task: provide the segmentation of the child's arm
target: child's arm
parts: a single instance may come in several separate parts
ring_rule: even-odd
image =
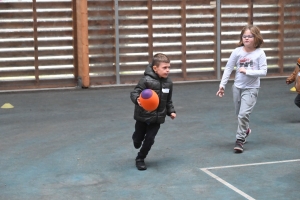
[[[234,68],[235,65],[236,67],[237,55],[236,57],[237,51],[237,49],[235,49],[231,54],[227,63],[225,67],[224,73],[223,74],[222,79],[219,86],[219,90],[217,91],[216,95],[220,97],[223,97],[225,93],[225,86],[227,83]]]
[[[171,84],[167,100],[166,108],[167,110],[167,115],[171,117],[173,120],[176,116],[176,112],[173,105],[172,98],[173,84]]]
[[[296,77],[296,71],[298,67],[297,65],[295,69],[293,72],[286,80],[286,84],[290,84],[294,82]]]
[[[227,62],[225,68],[219,88],[223,88],[225,91],[225,86],[227,83],[234,68],[235,65],[236,67],[237,55],[236,57],[237,53],[237,49],[235,49],[231,54],[228,61]]]

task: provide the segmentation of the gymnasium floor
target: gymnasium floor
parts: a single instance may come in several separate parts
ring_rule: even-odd
[[[8,93],[0,93],[0,102],[1,106],[9,102],[14,108],[0,110],[0,200],[80,200],[84,199],[117,200],[178,200],[220,199],[229,200],[252,199],[299,199],[300,175],[300,131],[300,111],[293,102],[297,93],[289,91],[292,85],[287,86],[283,78],[262,80],[257,104],[250,118],[252,133],[246,141],[244,153],[236,155],[233,151],[237,121],[234,114],[231,89],[232,82],[228,82],[224,98],[215,97],[219,82],[206,82],[175,84],[173,98],[178,117],[174,120],[167,118],[166,123],[162,125],[153,147],[145,161],[148,167],[147,171],[137,171],[134,160],[137,150],[132,146],[131,136],[134,129],[133,106],[128,95],[134,86],[104,88]]]

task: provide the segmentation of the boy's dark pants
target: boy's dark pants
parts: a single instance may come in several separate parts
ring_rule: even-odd
[[[294,102],[300,109],[300,94],[298,94],[295,99]]]
[[[156,136],[158,131],[160,127],[160,124],[157,123],[149,124],[140,121],[136,121],[135,127],[135,131],[133,134],[132,138],[134,142],[143,142],[142,146],[139,153],[136,159],[142,159],[146,158],[147,155],[151,148],[154,143],[155,136]]]

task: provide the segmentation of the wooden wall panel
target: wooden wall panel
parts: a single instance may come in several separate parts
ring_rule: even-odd
[[[261,30],[265,43],[262,47],[265,51],[268,59],[269,76],[285,76],[292,71],[299,56],[300,28],[300,0],[221,0],[221,58],[216,58],[216,9],[212,0],[118,0],[118,9],[115,13],[115,0],[87,0],[88,10],[88,44],[89,58],[88,62],[90,82],[91,85],[116,84],[118,77],[121,84],[135,83],[139,80],[154,53],[163,52],[171,58],[171,76],[174,81],[203,80],[216,79],[216,59],[220,59],[222,68],[224,68],[229,57],[238,42],[241,29],[250,22],[258,26]],[[74,37],[78,42],[75,29],[81,30],[80,23],[77,28],[74,0],[36,0],[36,23],[37,33],[34,32],[33,1],[24,1],[7,0],[0,2],[0,89],[56,87],[76,86],[76,80],[78,72],[76,43]],[[118,27],[115,21],[117,12]],[[33,36],[37,37],[36,43]]]
[[[1,2],[0,5],[0,71],[0,89],[5,89],[13,83],[16,87],[20,81],[35,81],[34,56],[33,40],[32,13],[32,3],[28,2],[21,3]]]
[[[120,53],[119,57],[120,61],[120,78],[122,84],[127,83],[134,83],[138,81],[141,76],[143,71],[148,64],[148,56],[149,58],[148,49],[148,41],[149,37],[148,30],[148,0],[132,1],[128,1],[119,1],[119,35]]]
[[[89,64],[90,70],[89,72],[91,85],[108,84],[116,84],[115,63],[115,30],[114,23],[114,1],[112,0],[94,1],[96,0],[88,0],[88,17],[89,51]]]
[[[73,24],[72,17],[72,0],[60,0],[54,2],[50,1],[12,1],[8,0],[0,3],[0,71],[1,75],[0,80],[0,90],[54,87],[63,87],[76,86],[74,74]],[[35,8],[37,14],[35,19],[34,12]],[[34,35],[36,35],[37,41],[34,40]],[[37,22],[36,27],[33,18]],[[36,52],[34,46],[38,47]]]
[[[214,50],[216,43],[216,38],[214,35],[215,7],[210,5],[210,1],[206,0],[199,1],[191,0],[187,0],[186,11],[186,41],[187,75],[187,80],[195,80],[196,77],[199,80],[207,78],[207,74],[203,74],[203,76],[198,76],[200,73],[205,71],[214,72],[213,66],[215,65],[214,54],[215,54]],[[213,77],[209,74],[210,78]],[[216,78],[215,76],[212,78]]]
[[[284,50],[283,55],[284,71],[288,72],[294,69],[296,65],[297,61],[297,60],[300,56],[300,30],[300,14],[299,10],[300,8],[300,4],[299,0],[285,0],[284,3]]]
[[[235,1],[229,0],[222,0],[221,3],[221,59],[221,65],[222,71],[225,66],[232,51],[237,47],[237,43],[239,42],[239,37],[241,30],[244,26],[248,24],[248,20],[250,17],[248,10],[249,7],[248,0],[239,0]]]

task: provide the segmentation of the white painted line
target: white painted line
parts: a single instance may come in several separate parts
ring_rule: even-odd
[[[244,197],[249,200],[255,200],[255,199],[243,192],[229,183],[219,177],[208,170],[219,169],[229,168],[240,167],[255,166],[271,164],[276,164],[292,162],[299,162],[300,160],[300,159],[295,159],[293,160],[287,160],[279,161],[267,162],[257,163],[245,164],[237,165],[221,166],[217,167],[201,168],[201,170],[210,176],[223,184]]]
[[[255,200],[255,199],[248,195],[232,185],[222,179],[216,175],[207,170],[208,169],[203,168],[200,170],[204,171],[204,172],[218,181],[222,183],[231,189],[244,197],[249,200]]]
[[[300,159],[296,159],[294,160],[289,160],[279,161],[267,162],[257,163],[245,164],[237,165],[223,166],[215,167],[203,168],[200,170],[205,169],[210,169],[208,170],[215,169],[231,168],[238,167],[253,166],[263,165],[270,164],[271,164],[287,163],[288,162],[299,162],[300,160]]]

